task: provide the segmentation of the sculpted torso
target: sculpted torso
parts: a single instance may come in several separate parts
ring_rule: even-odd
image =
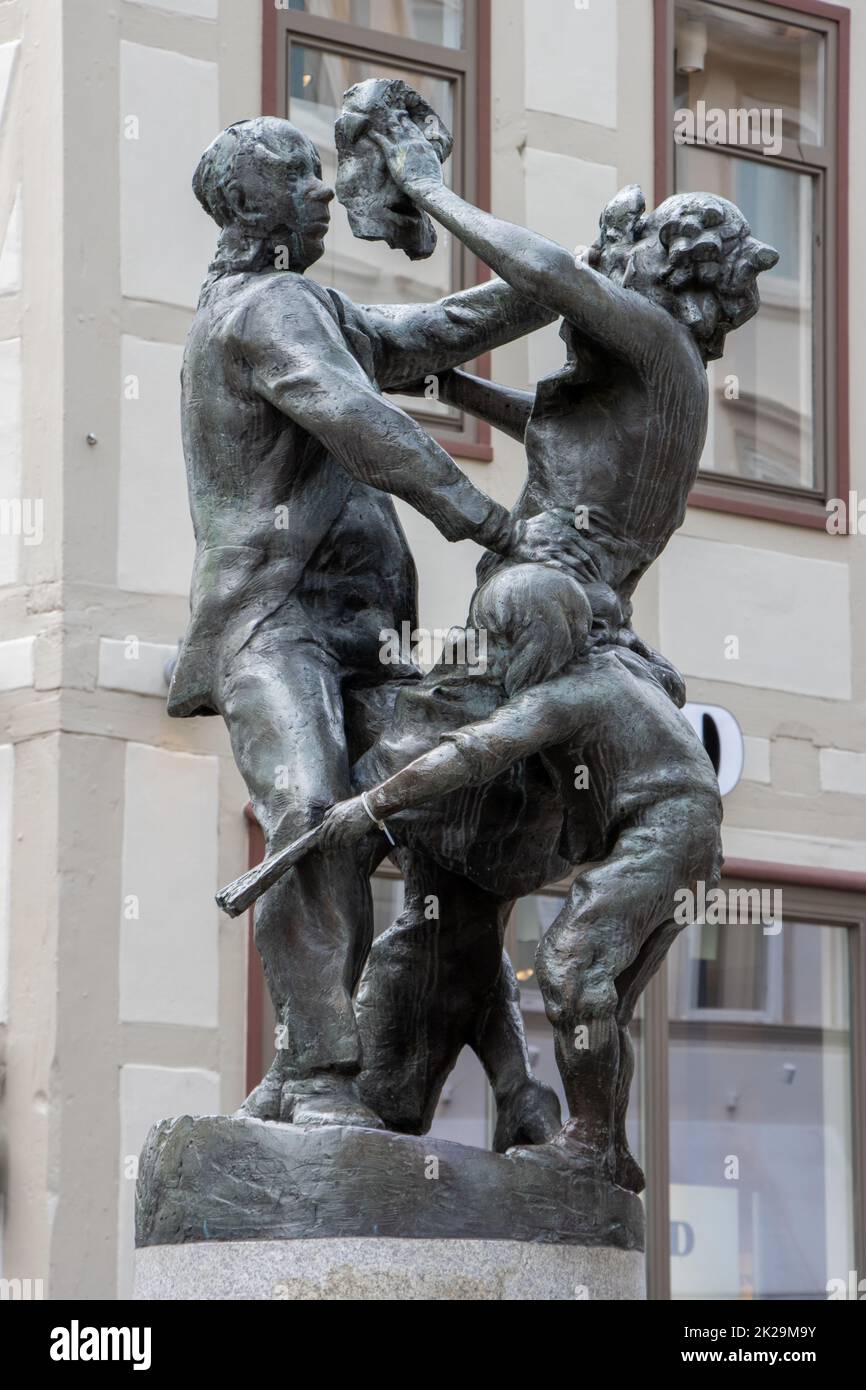
[[[627,599],[641,574],[658,555],[684,518],[688,495],[695,481],[706,432],[708,393],[705,369],[693,341],[683,329],[672,333],[672,325],[661,324],[656,354],[639,353],[629,364],[602,349],[577,343],[575,334],[565,327],[569,358],[564,368],[539,383],[525,436],[528,483],[516,510],[519,515],[550,507],[587,508],[582,537],[599,566],[598,577]]]

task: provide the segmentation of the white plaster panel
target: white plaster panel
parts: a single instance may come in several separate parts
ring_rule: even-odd
[[[129,1160],[138,1158],[149,1130],[156,1121],[177,1116],[218,1113],[219,1105],[219,1075],[208,1070],[136,1065],[124,1065],[120,1074],[120,1132],[118,1220],[118,1298],[131,1299],[133,1282],[135,1167]]]
[[[551,113],[610,128],[617,127],[617,0],[524,0],[525,51],[525,98],[528,109]]]
[[[218,1005],[218,910],[214,903],[217,881],[218,759],[177,753],[130,742],[126,751],[122,877],[120,973],[120,1015],[123,1020],[206,1027],[216,1026]]]
[[[100,639],[98,683],[101,687],[163,698],[167,697],[168,685],[165,675],[166,663],[177,657],[177,645],[147,643],[132,637],[125,639]]]
[[[820,781],[822,790],[859,795],[866,795],[866,753],[858,753],[850,751],[825,748],[820,750]]]
[[[743,742],[744,750],[743,780],[767,784],[771,783],[770,762],[770,743],[768,739],[752,736],[744,736]]]
[[[191,190],[191,178],[202,152],[219,132],[217,64],[125,41],[121,43],[121,123],[120,138],[122,269],[122,291],[125,296],[193,307],[216,245],[217,229],[198,204]],[[137,138],[127,138],[133,128],[130,118],[137,122]]]
[[[528,147],[524,150],[526,225],[570,250],[591,243],[598,234],[599,218],[603,207],[617,191],[617,170],[613,167]],[[535,382],[562,367],[565,359],[565,348],[559,336],[559,322],[534,333],[529,340],[530,381]]]
[[[21,287],[22,246],[21,187],[20,182],[16,189],[16,194],[4,235],[0,252],[0,294],[16,293]]]
[[[154,9],[168,13],[210,20],[218,19],[219,0],[131,0],[131,3],[150,9]]]
[[[16,532],[11,513],[2,505],[20,501],[22,476],[21,471],[21,339],[12,339],[0,342],[0,584],[14,583],[18,576],[20,537]]]
[[[660,561],[660,648],[685,674],[743,685],[839,699],[851,697],[849,577],[846,565],[683,536],[675,536]],[[726,643],[736,637],[740,650],[737,659],[726,658]]]
[[[8,981],[12,856],[14,803],[13,797],[14,747],[9,744],[0,745],[0,1022],[6,1022],[8,1015]]]
[[[722,824],[723,852],[726,858],[739,858],[804,867],[866,873],[866,842],[827,837],[800,835]]]
[[[189,510],[180,423],[180,372],[183,352],[181,347],[125,336],[122,341],[123,394],[118,536],[117,585],[129,591],[186,595],[189,589],[195,544]]]
[[[35,635],[0,642],[0,691],[7,691],[32,687],[34,683],[35,657]]]
[[[0,44],[0,125],[6,116],[6,104],[11,86],[12,76],[20,43],[20,39]]]

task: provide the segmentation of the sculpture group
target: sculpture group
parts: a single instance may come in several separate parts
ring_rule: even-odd
[[[348,1126],[423,1134],[462,1047],[477,1052],[496,1096],[496,1149],[520,1163],[562,1166],[636,1193],[644,1180],[624,1133],[633,1062],[628,1029],[638,998],[680,929],[673,921],[676,890],[719,879],[721,803],[711,762],[679,708],[686,697],[681,676],[631,629],[633,590],[682,521],[704,444],[708,405],[706,363],[721,356],[725,337],[758,311],[757,276],[777,261],[732,203],[712,194],[680,194],[649,212],[637,186],[626,187],[602,210],[598,240],[580,255],[471,206],[444,185],[441,166],[451,144],[436,117],[404,84],[378,81],[349,92],[336,137],[353,230],[415,255],[430,254],[432,223],[448,229],[497,277],[433,304],[361,307],[306,274],[322,255],[331,198],[314,145],[289,122],[265,117],[229,127],[202,156],[194,189],[221,234],[188,341],[183,371],[183,431],[197,547],[190,624],[169,692],[172,715],[221,714],[267,843],[266,863],[221,897],[232,912],[258,896],[255,935],[280,1028],[280,1048],[242,1113],[298,1126]],[[406,661],[382,661],[382,633],[417,627],[415,568],[390,498],[399,496],[436,525],[444,548],[470,538],[486,549],[468,614],[427,675]],[[511,512],[488,498],[389,393],[415,391],[435,377],[440,398],[508,433],[526,446],[526,485]],[[577,870],[572,889],[537,952],[536,977],[552,1027],[569,1114],[531,1071],[504,931],[515,900]],[[528,394],[462,373],[463,363],[560,318],[565,364]],[[389,854],[405,876],[405,907],[398,921],[372,944],[371,874]]]

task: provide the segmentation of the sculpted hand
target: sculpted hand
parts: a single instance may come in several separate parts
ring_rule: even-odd
[[[542,563],[555,564],[583,575],[586,559],[580,545],[572,514],[567,509],[553,509],[513,523],[513,538],[507,552],[511,558],[523,563]]]
[[[419,190],[426,185],[441,185],[443,181],[441,161],[433,146],[424,138],[415,124],[407,115],[394,113],[387,138],[374,130],[369,132],[370,137],[382,151],[390,174],[397,186],[411,196],[413,190]]]
[[[326,853],[356,844],[367,833],[377,829],[365,810],[360,796],[337,804],[326,813],[317,842],[318,851]]]

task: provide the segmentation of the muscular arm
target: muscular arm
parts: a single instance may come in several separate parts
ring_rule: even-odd
[[[471,360],[483,353],[519,338],[553,321],[557,314],[537,301],[528,300],[501,280],[494,280],[427,305],[352,306],[373,345],[377,379],[382,389],[399,387],[426,375],[442,372]],[[349,302],[342,300],[348,311]]]
[[[630,360],[642,361],[676,328],[668,314],[640,295],[620,288],[583,262],[576,262],[574,254],[539,234],[496,218],[476,208],[443,185],[428,181],[404,184],[406,194],[449,230],[519,293],[545,306],[553,316],[563,316],[591,341]]]

